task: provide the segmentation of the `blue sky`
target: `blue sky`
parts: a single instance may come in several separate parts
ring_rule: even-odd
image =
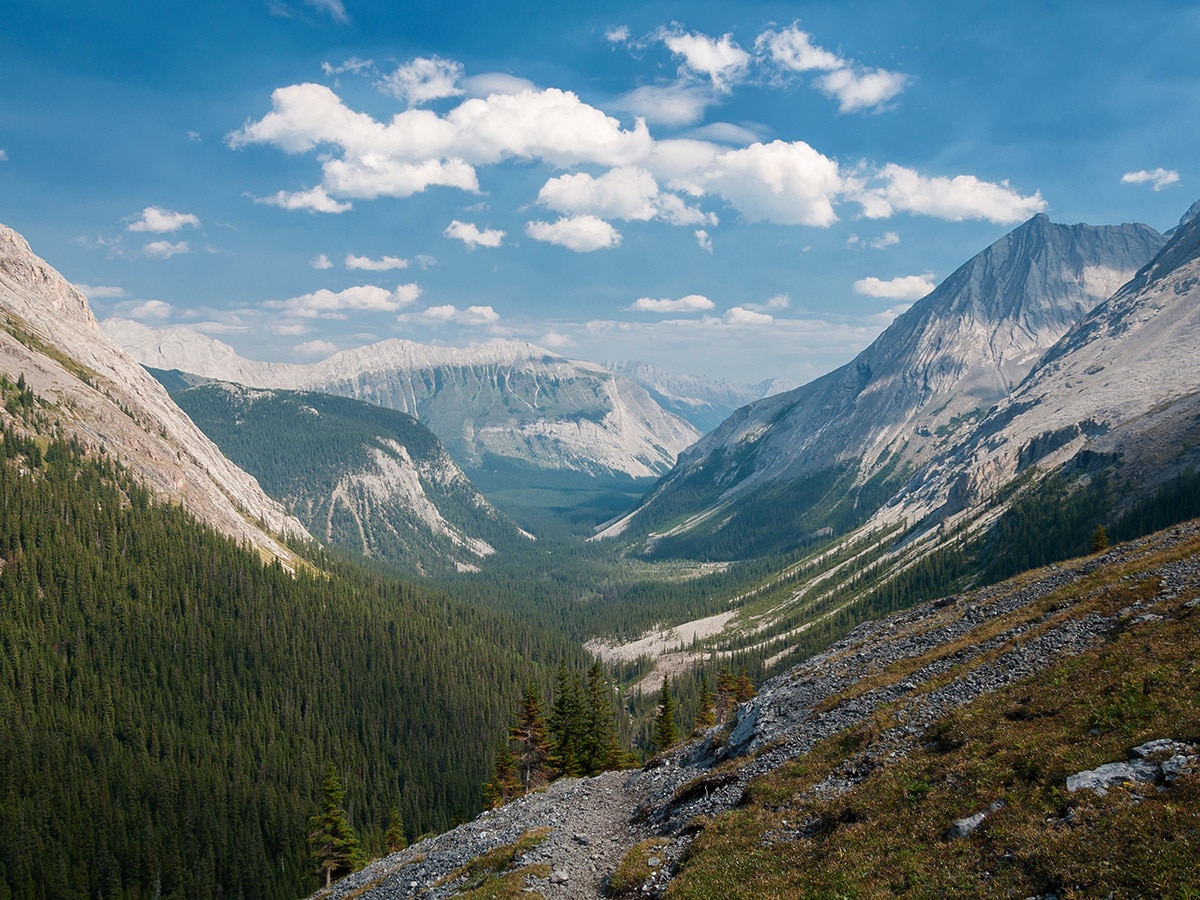
[[[1064,223],[1142,221],[1166,230],[1200,194],[1200,5],[1193,3],[628,3],[577,11],[572,4],[260,0],[182,4],[8,0],[0,19],[0,218],[87,293],[99,318],[123,315],[156,327],[182,325],[213,335],[253,358],[302,362],[390,336],[459,346],[501,338],[528,340],[577,359],[639,359],[678,373],[803,382],[849,359],[916,298],[976,252],[1039,210]]]

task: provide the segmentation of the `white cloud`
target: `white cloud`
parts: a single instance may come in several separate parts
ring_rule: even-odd
[[[338,346],[328,341],[318,339],[302,343],[297,345],[293,348],[295,353],[302,356],[313,357],[326,357],[338,351]]]
[[[402,323],[417,323],[434,326],[451,323],[472,327],[489,326],[499,321],[500,315],[490,306],[471,306],[464,310],[460,310],[451,304],[430,307],[417,312],[400,315],[396,319]]]
[[[707,297],[697,294],[692,294],[676,299],[662,299],[640,298],[629,307],[630,311],[661,313],[678,313],[706,311],[714,308],[715,304]]]
[[[585,173],[569,174],[548,180],[540,190],[537,200],[539,204],[564,214],[589,214],[600,217],[639,221],[647,221],[659,214],[655,203],[659,190],[653,175],[644,169],[636,167],[623,167],[610,170],[597,178]]]
[[[527,92],[534,92],[538,89],[533,81],[501,72],[492,72],[464,78],[462,84],[465,93],[469,96],[479,98],[485,98],[494,94],[507,95],[517,95]]]
[[[779,294],[769,299],[765,305],[767,309],[774,310],[782,310],[788,308],[791,302],[790,297],[786,294]]]
[[[202,138],[201,134],[197,131],[193,130],[188,130],[187,135],[189,141],[196,142],[201,142]]]
[[[391,256],[384,256],[379,259],[373,259],[368,257],[347,254],[344,263],[346,268],[350,270],[360,270],[381,272],[397,269],[405,269],[410,265],[409,260]]]
[[[1045,209],[1047,205],[1038,191],[1033,196],[1022,196],[1010,187],[1007,181],[996,183],[983,181],[971,175],[960,175],[952,178],[923,176],[914,170],[888,163],[877,176],[887,182],[883,187],[859,190],[852,198],[863,205],[863,214],[868,218],[885,218],[898,210],[929,215],[948,220],[981,219],[1003,224],[1022,221]]]
[[[465,223],[455,219],[443,230],[443,236],[448,238],[462,241],[471,251],[477,247],[497,248],[501,246],[506,233],[502,230],[489,228],[481,230],[473,223]]]
[[[611,109],[631,113],[651,123],[677,128],[695,124],[703,119],[706,109],[718,101],[711,92],[692,85],[677,83],[669,85],[650,85],[639,87],[619,97],[607,104]]]
[[[174,243],[164,240],[147,243],[143,248],[143,253],[148,256],[165,259],[178,255],[191,253],[191,249],[186,241],[181,241]]]
[[[740,306],[735,306],[727,311],[724,318],[726,324],[733,327],[750,327],[774,324],[775,318],[769,314],[750,310]]]
[[[714,89],[720,91],[727,91],[732,83],[740,81],[749,66],[751,56],[732,40],[731,33],[716,39],[700,33],[670,32],[665,31],[659,34],[663,42],[675,55],[683,57],[682,69],[708,77]]]
[[[713,243],[711,237],[707,231],[703,229],[698,229],[693,232],[699,247],[706,252],[710,254],[714,253]]]
[[[819,78],[816,83],[820,90],[839,101],[839,112],[846,113],[875,108],[880,108],[903,91],[910,81],[909,77],[903,74],[878,68],[872,70],[847,68],[833,71]]]
[[[744,146],[760,141],[759,134],[746,127],[725,122],[716,122],[691,130],[687,136],[695,139],[737,146]]]
[[[347,108],[332,90],[319,84],[300,84],[273,91],[273,111],[227,136],[227,143],[234,148],[256,143],[270,143],[289,153],[306,152],[322,145],[341,151],[322,154],[323,190],[333,196],[372,199],[383,196],[404,197],[438,184],[473,192],[479,190],[474,165],[493,164],[509,158],[546,162],[563,169],[583,163],[618,165],[646,156],[653,142],[643,121],[631,130],[623,130],[617,120],[582,102],[573,93],[554,89],[468,99],[443,116],[426,109],[410,109],[395,116],[386,124]]]
[[[618,44],[628,43],[630,39],[630,30],[628,26],[622,25],[606,29],[604,37],[609,43]]]
[[[333,264],[325,253],[321,253],[310,261],[311,267],[318,270],[327,270],[333,267]]]
[[[267,197],[254,197],[254,203],[272,205],[289,211],[300,210],[324,213],[338,214],[352,209],[352,204],[335,200],[326,193],[323,187],[317,187],[308,191],[294,192],[279,191],[274,195]]]
[[[751,221],[768,221],[778,224],[828,226],[838,219],[832,203],[845,188],[836,161],[824,156],[806,143],[774,141],[770,144],[757,144],[719,154],[701,178],[707,187],[725,199]]]
[[[131,222],[126,228],[132,232],[167,233],[174,232],[186,226],[199,227],[201,223],[196,215],[188,213],[182,213],[151,206],[144,209],[139,218]]]
[[[405,102],[411,107],[435,100],[461,95],[464,91],[457,85],[463,74],[462,63],[434,56],[429,58],[418,58],[398,67],[391,73],[380,78],[379,86],[382,91]]]
[[[883,249],[887,247],[896,245],[900,243],[899,234],[893,231],[888,231],[875,240],[869,242],[869,246],[875,249]]]
[[[137,305],[130,309],[127,314],[131,318],[138,320],[157,320],[161,321],[169,318],[173,311],[171,304],[158,300],[148,300]]]
[[[128,293],[125,288],[114,286],[105,286],[77,283],[73,286],[80,291],[88,300],[109,299],[118,299],[128,297]]]
[[[564,217],[553,223],[538,220],[526,223],[526,232],[534,239],[562,246],[577,252],[589,252],[616,247],[621,243],[621,234],[609,223],[591,214],[573,217]]]
[[[0,162],[8,161],[9,157],[7,151],[3,149],[0,149]]]
[[[931,272],[922,275],[901,276],[885,281],[875,277],[867,277],[853,282],[853,288],[857,293],[871,297],[892,299],[915,300],[925,296],[935,288],[934,276]]]
[[[1168,186],[1179,182],[1180,178],[1179,173],[1174,170],[1168,170],[1160,167],[1153,170],[1143,170],[1127,172],[1122,176],[1121,183],[1134,184],[1141,184],[1150,183],[1152,191],[1159,191]]]
[[[554,349],[560,349],[577,346],[576,342],[571,338],[557,332],[547,332],[538,340],[538,344],[544,347]]]
[[[338,292],[325,289],[280,301],[272,300],[265,303],[267,307],[281,309],[292,315],[304,318],[321,318],[346,319],[346,311],[383,312],[394,312],[413,302],[420,296],[421,290],[416,284],[399,285],[393,292],[381,287],[368,285],[354,286]]]
[[[341,0],[306,0],[306,3],[311,7],[330,16],[331,19],[341,24],[349,24],[350,18]]]
[[[759,35],[755,45],[758,52],[765,52],[774,63],[787,70],[797,72],[803,72],[815,70],[828,71],[842,68],[847,64],[841,57],[814,44],[810,34],[800,29],[794,24],[778,32],[768,30]]]

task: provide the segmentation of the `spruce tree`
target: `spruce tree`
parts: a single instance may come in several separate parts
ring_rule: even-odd
[[[699,698],[699,708],[695,717],[693,727],[696,732],[701,732],[715,725],[716,718],[714,710],[713,697],[708,685],[707,678],[702,676],[701,692]]]
[[[506,740],[501,746],[497,753],[492,780],[485,785],[485,807],[489,809],[498,808],[522,793],[522,785],[518,775],[517,762]]]
[[[547,783],[551,746],[542,709],[542,702],[535,684],[531,681],[526,687],[516,725],[510,729],[510,738],[519,745],[515,758],[523,789],[527,791],[542,787]]]
[[[585,716],[586,726],[583,744],[583,761],[586,774],[593,774],[622,767],[625,755],[620,746],[613,709],[609,697],[609,689],[599,662],[594,662],[589,670],[585,701]]]
[[[578,684],[563,659],[560,663],[556,684],[556,694],[547,723],[554,742],[552,761],[559,775],[573,777],[582,774],[581,761],[584,731],[583,708]]]
[[[347,874],[361,868],[365,861],[357,835],[349,822],[347,814],[342,805],[345,793],[334,766],[331,761],[326,768],[319,813],[310,819],[310,824],[313,829],[309,836],[309,844],[317,864],[317,873],[324,873],[326,888],[330,885],[334,874]]]
[[[656,751],[665,751],[677,741],[677,733],[674,718],[675,703],[671,693],[668,677],[664,674],[659,700],[658,711],[655,723],[654,734],[654,740]]]
[[[394,853],[407,848],[407,840],[402,817],[398,806],[394,805],[390,809],[388,829],[385,833],[385,840],[389,853]]]

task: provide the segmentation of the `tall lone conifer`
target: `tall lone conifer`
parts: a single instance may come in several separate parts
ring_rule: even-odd
[[[654,741],[656,750],[663,751],[667,749],[677,741],[677,732],[674,717],[675,703],[671,693],[668,677],[664,674],[659,700],[658,714],[656,718],[654,732]]]
[[[535,684],[531,681],[527,686],[518,716],[518,723],[510,729],[510,738],[519,745],[515,757],[524,791],[534,790],[543,786],[548,782],[548,767],[552,748],[542,710],[542,701]]]
[[[309,836],[309,844],[317,865],[317,874],[324,873],[326,888],[330,885],[334,874],[341,875],[356,871],[366,863],[357,835],[349,822],[347,814],[342,805],[345,793],[334,766],[331,762],[327,764],[319,813],[310,819],[310,825],[313,829]]]

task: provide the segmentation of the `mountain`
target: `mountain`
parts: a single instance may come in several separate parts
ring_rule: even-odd
[[[712,431],[739,407],[795,387],[779,379],[769,379],[753,384],[746,384],[694,374],[676,375],[642,362],[622,361],[604,363],[606,368],[644,388],[659,405],[689,422],[702,432]]]
[[[256,481],[232,463],[176,406],[163,388],[100,329],[83,295],[31,250],[27,242],[13,230],[0,224],[0,370],[12,381],[22,380],[30,392],[55,406],[66,432],[87,448],[102,449],[133,471],[157,496],[183,505],[220,532],[250,543],[272,556],[289,561],[293,556],[276,538],[281,535],[307,536],[301,524],[261,490]]]
[[[257,362],[243,359],[225,344],[186,329],[174,328],[157,331],[129,320],[109,319],[104,330],[144,365],[257,387],[318,391],[357,399],[410,414],[436,433],[452,456],[467,472],[508,461],[541,469],[640,478],[662,475],[700,434],[690,424],[658,406],[643,389],[593,363],[568,360],[525,342],[496,342],[463,349],[435,347],[407,341],[389,340],[333,355],[322,362],[306,366]]]
[[[650,545],[661,554],[738,555],[793,547],[810,536],[843,531],[861,522],[893,494],[908,477],[946,448],[958,433],[1008,396],[1039,359],[1074,323],[1123,284],[1161,248],[1166,239],[1151,227],[1135,224],[1114,226],[1060,225],[1039,214],[978,254],[892,323],[876,341],[849,363],[797,389],[742,408],[683,455],[638,510],[601,532],[603,536],[656,534]]]
[[[1057,471],[1075,481],[1094,482],[1106,474],[1107,504],[1117,511],[1200,463],[1200,273],[1200,218],[1193,217],[1177,230],[1162,251],[1112,298],[1095,308],[1047,352],[1015,392],[993,410],[939,461],[898,495],[884,513],[914,522],[929,516],[950,522],[971,514],[1020,476]]]
[[[299,518],[318,540],[390,562],[420,574],[478,570],[478,564],[502,545],[529,538],[487,502],[453,461],[433,433],[406,414],[346,398],[319,393],[249,388],[230,383],[212,382],[172,392],[172,398],[231,459],[256,477],[265,490]],[[169,383],[172,373],[151,372]]]

